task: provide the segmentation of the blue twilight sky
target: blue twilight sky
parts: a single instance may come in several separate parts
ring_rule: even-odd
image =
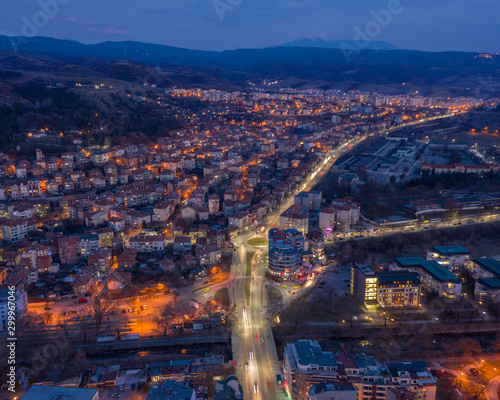
[[[0,34],[34,35],[76,40],[85,43],[130,40],[170,45],[194,49],[217,50],[244,48],[258,48],[276,45],[302,38],[322,38],[328,40],[354,40],[357,32],[367,32],[372,40],[386,41],[402,49],[412,49],[434,51],[458,50],[469,51],[500,52],[500,0],[0,0],[3,6],[0,16]],[[391,19],[378,22],[376,15],[380,13]]]

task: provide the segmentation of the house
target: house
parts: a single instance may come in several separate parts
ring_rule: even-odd
[[[112,216],[108,218],[108,225],[116,232],[120,231],[124,229],[125,229],[126,224],[126,220],[124,218],[115,216]]]
[[[76,295],[83,296],[90,291],[92,285],[93,277],[93,273],[90,271],[80,271],[74,276],[73,281],[73,290]]]
[[[304,211],[304,206],[300,205],[292,205],[284,212],[280,215],[279,220],[279,228],[285,230],[291,229],[295,229],[303,233],[304,235],[308,233],[309,225],[309,218],[308,214]]]
[[[94,226],[103,224],[107,222],[108,217],[108,213],[104,211],[95,211],[97,212],[92,212],[86,215],[85,218],[85,224],[88,226]]]
[[[117,258],[118,268],[122,269],[123,268],[131,268],[135,266],[136,262],[137,253],[138,253],[137,249],[131,248],[126,248],[121,254],[118,258],[118,260]]]
[[[159,265],[162,270],[167,273],[171,273],[176,271],[176,264],[170,259],[163,259],[159,261]]]
[[[94,269],[98,271],[99,275],[104,275],[111,268],[112,264],[112,253],[110,249],[102,249],[97,251],[88,257],[87,261],[89,266],[93,267]]]
[[[9,251],[4,253],[2,257],[4,261],[5,261],[7,266],[13,268],[19,266],[21,263],[21,255],[19,252],[15,251]]]
[[[195,220],[197,217],[198,212],[196,208],[196,207],[189,205],[183,208],[182,208],[181,212],[182,218],[190,219]]]
[[[146,235],[140,234],[131,237],[128,242],[128,248],[136,249],[140,252],[144,252],[165,251],[165,237],[161,235]]]
[[[172,207],[170,203],[166,201],[162,201],[153,207],[152,223],[156,223],[165,224],[168,219],[170,218],[172,211]]]
[[[31,243],[28,247],[23,250],[21,254],[21,263],[23,266],[32,270],[35,270],[39,273],[48,273],[50,269],[52,262],[52,252],[50,248],[46,246],[41,245],[37,243]]]
[[[92,254],[99,250],[99,236],[96,234],[89,234],[85,235],[80,235],[80,253],[82,258],[86,258],[90,256]]]
[[[111,228],[102,228],[95,230],[93,233],[97,234],[99,238],[99,247],[111,247],[112,243],[112,239],[114,238],[114,230]]]
[[[237,213],[229,216],[228,220],[229,224],[229,226],[233,226],[237,228],[241,231],[248,227],[249,223],[249,213],[245,211],[241,211]]]
[[[28,225],[27,220],[21,219],[3,219],[0,223],[3,239],[12,242],[16,242],[24,238],[28,235]]]
[[[111,274],[106,280],[106,284],[108,289],[111,290],[120,290],[124,288],[131,283],[131,273],[127,273],[119,272],[115,270]]]
[[[127,223],[131,226],[135,227],[140,228],[145,224],[147,225],[150,224],[152,219],[150,214],[149,214],[132,209],[130,209],[126,214],[125,218],[126,218]]]
[[[173,251],[174,249],[174,254],[178,254],[190,251],[191,249],[191,238],[188,236],[177,236],[179,237],[175,237]]]

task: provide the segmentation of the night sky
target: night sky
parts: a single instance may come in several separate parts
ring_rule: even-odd
[[[368,38],[378,41],[386,41],[399,48],[433,51],[459,50],[468,51],[500,52],[500,0],[274,0],[4,0],[0,19],[0,34],[15,35],[34,35],[76,40],[85,43],[129,40],[164,44],[194,49],[217,50],[244,48],[257,48],[278,45],[298,39],[319,37],[328,40],[354,40],[357,32],[366,32],[367,27],[373,28]],[[380,12],[391,19],[377,22],[376,14]],[[47,12],[42,7],[45,3],[52,6]],[[48,14],[52,14],[49,20],[43,18]]]

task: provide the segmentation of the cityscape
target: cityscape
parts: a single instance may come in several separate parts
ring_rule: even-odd
[[[123,4],[123,10],[90,1],[91,12],[72,2],[49,0],[18,6],[1,17],[0,51],[0,399],[13,400],[260,400],[500,400],[500,75],[499,34],[488,25],[500,9],[486,4],[470,17],[470,34],[452,40],[442,33],[428,6],[397,3],[371,5],[294,4],[260,5],[226,0],[180,6],[152,1],[150,6]],[[323,38],[312,39],[329,14],[339,25]],[[410,21],[425,14],[429,21],[420,27]],[[466,6],[458,5],[456,15],[472,12]],[[348,32],[346,18],[358,20]],[[254,16],[269,12],[258,24]],[[155,14],[165,14],[165,27]],[[165,37],[155,35],[161,25]]]

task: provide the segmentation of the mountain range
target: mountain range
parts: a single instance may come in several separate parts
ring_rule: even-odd
[[[392,45],[382,42],[373,42],[370,47],[359,50],[341,44],[356,45],[352,42],[329,42],[321,40],[301,40],[281,46],[259,49],[243,49],[218,52],[193,50],[170,46],[129,41],[125,42],[107,42],[89,45],[73,41],[41,37],[28,38],[0,36],[0,69],[16,69],[16,62],[9,62],[9,57],[19,57],[28,53],[33,58],[38,56],[51,57],[59,62],[75,65],[89,63],[89,57],[104,60],[131,60],[149,67],[175,67],[195,70],[210,74],[223,75],[230,80],[230,75],[236,74],[239,80],[245,74],[258,77],[278,79],[283,86],[302,88],[308,87],[369,90],[384,93],[418,91],[426,95],[483,97],[482,98],[500,97],[500,56],[482,56],[478,53],[460,52],[429,52],[395,49]]]
[[[358,49],[362,46],[366,50],[397,50],[397,48],[391,44],[383,41],[369,41],[361,44],[353,40],[336,40],[330,41],[319,38],[311,39],[309,38],[305,38],[286,43],[281,46],[284,47],[307,47],[331,49],[346,49],[353,50]]]

